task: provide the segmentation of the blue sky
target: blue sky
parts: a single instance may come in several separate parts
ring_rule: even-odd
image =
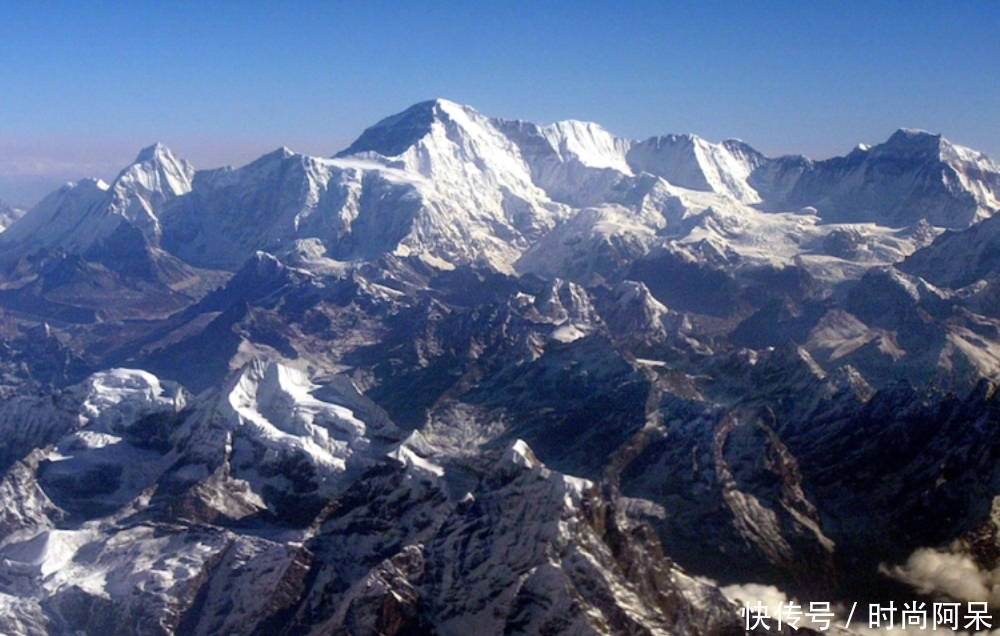
[[[487,115],[547,123],[570,118],[597,121],[616,134],[637,138],[690,131],[713,141],[738,136],[769,155],[797,152],[820,158],[846,152],[859,142],[881,142],[898,127],[922,127],[1000,158],[1000,2],[850,2],[764,1],[716,2],[254,2],[0,2],[0,199],[28,204],[62,181],[88,176],[112,177],[146,145],[160,140],[201,168],[242,164],[282,145],[311,154],[330,155],[347,145],[367,126],[418,101],[439,96],[470,105]]]

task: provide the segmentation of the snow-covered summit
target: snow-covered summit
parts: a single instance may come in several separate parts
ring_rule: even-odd
[[[401,439],[403,434],[347,381],[320,387],[304,371],[274,362],[253,358],[241,368],[234,371],[218,393],[204,401],[184,427],[176,433],[188,452],[186,462],[217,465],[220,444],[231,445],[229,458],[232,474],[246,480],[268,501],[271,496],[289,488],[288,478],[278,477],[284,465],[299,464],[297,495],[317,490],[327,493],[341,486],[345,477],[373,464],[386,450],[386,445]]]
[[[600,204],[606,200],[612,188],[634,174],[625,159],[630,141],[615,136],[596,124],[570,120],[544,126],[522,121],[493,120],[494,125],[515,144],[529,171],[531,181],[545,192],[550,199],[578,207]]]
[[[195,173],[194,167],[188,162],[178,157],[164,144],[158,142],[141,150],[131,165],[121,172],[113,184],[116,187],[141,186],[151,193],[159,193],[165,196],[180,196],[190,191]]]
[[[88,179],[67,185],[47,197],[26,213],[18,223],[3,235],[0,244],[6,247],[17,246],[24,250],[60,248],[69,252],[82,252],[110,236],[125,222],[140,230],[149,243],[157,244],[161,233],[159,217],[166,202],[191,191],[195,170],[191,164],[177,157],[164,145],[157,143],[142,150],[133,163],[122,171],[109,186],[100,180]]]
[[[769,209],[793,209],[805,206],[815,207],[824,221],[832,223],[873,221],[880,224],[897,227],[912,225],[923,219],[937,227],[964,228],[993,215],[1000,209],[1000,166],[981,153],[953,144],[941,135],[914,129],[899,129],[884,143],[872,146],[860,145],[846,156],[816,162],[795,155],[769,161],[751,175],[750,182],[760,192]]]
[[[787,261],[837,223],[871,223],[896,229],[925,219],[935,227],[965,227],[1000,210],[1000,167],[985,156],[923,131],[901,130],[880,146],[859,146],[846,156],[817,162],[801,157],[768,158],[735,138],[714,144],[694,135],[665,135],[638,142],[616,136],[597,124],[572,120],[545,125],[487,117],[470,107],[439,98],[419,103],[366,129],[352,145],[332,158],[307,157],[282,148],[242,167],[197,172],[160,143],[144,149],[110,186],[85,182],[47,198],[0,238],[6,259],[19,258],[48,247],[81,254],[109,240],[123,223],[133,240],[140,232],[146,244],[194,266],[235,271],[259,250],[279,255],[304,240],[333,262],[370,261],[387,254],[416,258],[439,270],[472,263],[511,273],[532,260],[531,270],[574,279],[575,274],[557,263],[570,263],[581,272],[606,276],[668,240],[710,244],[716,253],[739,253],[755,262]],[[810,218],[792,220],[768,213],[802,211]]]
[[[491,168],[494,173],[498,168],[507,173],[504,180],[525,181],[541,189],[551,198],[578,204],[586,198],[589,205],[595,203],[594,198],[585,196],[601,180],[605,189],[624,177],[632,177],[643,171],[662,177],[675,186],[727,195],[745,202],[759,202],[756,192],[745,183],[749,173],[763,162],[764,157],[744,143],[732,139],[715,145],[693,135],[670,135],[639,142],[616,136],[596,123],[571,120],[542,125],[516,120],[489,119],[472,108],[441,99],[419,103],[396,115],[384,119],[368,129],[338,157],[358,156],[396,158],[410,169],[432,178],[442,177],[440,156],[436,161],[432,147],[446,154],[449,142],[468,151],[461,154]],[[509,159],[499,162],[503,154]]]
[[[174,382],[161,380],[152,374],[141,370],[117,368],[94,374],[75,390],[81,400],[80,421],[101,433],[119,433],[121,428],[133,424],[148,414],[177,412],[184,408],[189,398],[184,390]]]
[[[387,157],[394,157],[400,155],[430,132],[434,121],[447,116],[449,112],[454,112],[465,108],[461,106],[443,99],[436,99],[418,103],[397,114],[384,118],[364,131],[360,137],[350,146],[336,155],[338,157],[350,156],[371,152]]]
[[[629,149],[628,160],[633,168],[662,177],[672,184],[684,188],[727,195],[743,203],[758,203],[761,196],[747,182],[751,173],[765,162],[765,156],[739,140],[727,140],[718,144],[708,142],[695,135],[686,134],[655,137],[635,144]]]
[[[545,138],[564,161],[575,160],[586,166],[593,168],[610,168],[631,176],[632,171],[625,158],[630,144],[628,140],[615,136],[596,123],[573,120],[566,120],[538,128],[540,135]]]
[[[172,198],[186,194],[191,191],[195,170],[191,164],[177,157],[163,144],[157,143],[142,150],[132,165],[122,171],[112,184],[115,199],[112,203],[112,209],[141,230],[148,239],[156,241],[160,235],[159,217],[164,203]]]
[[[73,231],[90,216],[93,208],[97,207],[107,198],[109,187],[104,181],[97,179],[84,179],[78,182],[69,182],[45,197],[12,226],[0,236],[0,244],[7,247],[21,243],[30,243],[33,248],[53,247],[67,241],[72,245],[83,242],[76,239]]]
[[[439,99],[418,104],[397,115],[383,120],[365,131],[357,141],[345,151],[338,153],[337,158],[351,157],[369,159],[425,176],[439,186],[463,190],[465,194],[481,199],[478,203],[485,204],[495,196],[498,188],[508,188],[520,195],[541,195],[531,182],[527,168],[515,145],[500,132],[491,120],[469,107]]]

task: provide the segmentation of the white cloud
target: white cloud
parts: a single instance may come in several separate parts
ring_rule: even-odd
[[[936,596],[945,595],[957,601],[988,601],[995,604],[997,600],[996,572],[983,572],[968,555],[940,551],[928,548],[921,548],[914,552],[903,566],[880,567],[880,571],[895,579],[914,587],[916,591],[922,594]]]
[[[1000,590],[1000,586],[991,587],[993,572],[988,576],[978,570],[969,558],[960,555],[923,549],[913,554],[905,566],[882,570],[887,574],[912,585],[921,593],[938,594],[946,593],[942,588],[946,587],[955,593],[976,594],[988,593],[992,598],[962,598],[948,594],[952,599],[964,601],[991,600],[995,593],[988,590]],[[845,628],[851,609],[841,604],[830,603],[835,616],[830,631],[820,631],[823,625],[811,622],[804,615],[797,627],[810,627],[824,634],[847,636],[853,634],[866,636],[900,634],[915,636],[971,636],[965,631],[954,631],[949,628],[933,630],[928,615],[928,630],[918,630],[909,625],[904,632],[897,623],[892,631],[885,628],[869,628],[868,623],[868,608],[858,604],[851,619],[849,630]],[[779,604],[785,608],[791,599],[801,607],[808,608],[811,601],[826,601],[830,599],[813,599],[805,601],[790,598],[775,586],[749,583],[725,586],[720,588],[727,597],[741,605],[756,606],[758,601],[769,608],[769,616],[775,616],[779,609]],[[975,636],[1000,636],[1000,624],[991,633],[979,632]],[[960,582],[961,577],[969,577],[976,582],[964,587]],[[911,578],[907,581],[902,578],[904,571]],[[917,588],[917,581],[928,587]],[[773,630],[776,626],[770,621]]]

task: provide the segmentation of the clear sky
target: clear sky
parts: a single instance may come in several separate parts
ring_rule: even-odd
[[[506,1],[486,2],[289,2],[142,2],[31,2],[0,0],[0,200],[29,204],[63,181],[92,175],[110,179],[145,146],[160,140],[200,168],[240,165],[282,145],[310,154],[330,155],[346,146],[367,126],[418,101],[440,96],[470,105],[487,115],[546,123],[567,118],[596,121],[614,133],[635,138],[690,131],[713,141],[738,136],[767,154],[801,153],[818,158],[844,153],[859,142],[879,143],[901,126],[927,129],[1000,158],[1000,1],[963,2],[879,1],[587,2]]]

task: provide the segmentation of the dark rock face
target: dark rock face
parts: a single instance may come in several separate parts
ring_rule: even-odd
[[[393,157],[401,154],[427,134],[436,118],[441,116],[440,107],[436,101],[418,103],[402,113],[384,120],[365,130],[362,134],[351,146],[340,152],[337,156],[349,156],[365,152],[375,152],[387,157]]]
[[[693,419],[700,406],[671,399],[663,403],[664,430],[621,473],[624,492],[665,503],[667,517],[657,525],[668,553],[685,565],[707,562],[722,580],[741,581],[765,571],[803,594],[877,597],[880,593],[905,596],[904,591],[879,575],[880,563],[900,563],[919,547],[947,544],[989,516],[997,484],[995,431],[997,402],[993,386],[984,384],[961,399],[900,385],[868,395],[816,385],[799,385],[796,394],[827,393],[809,413],[744,410],[724,415],[707,411]],[[710,541],[703,540],[706,530],[714,534]]]

